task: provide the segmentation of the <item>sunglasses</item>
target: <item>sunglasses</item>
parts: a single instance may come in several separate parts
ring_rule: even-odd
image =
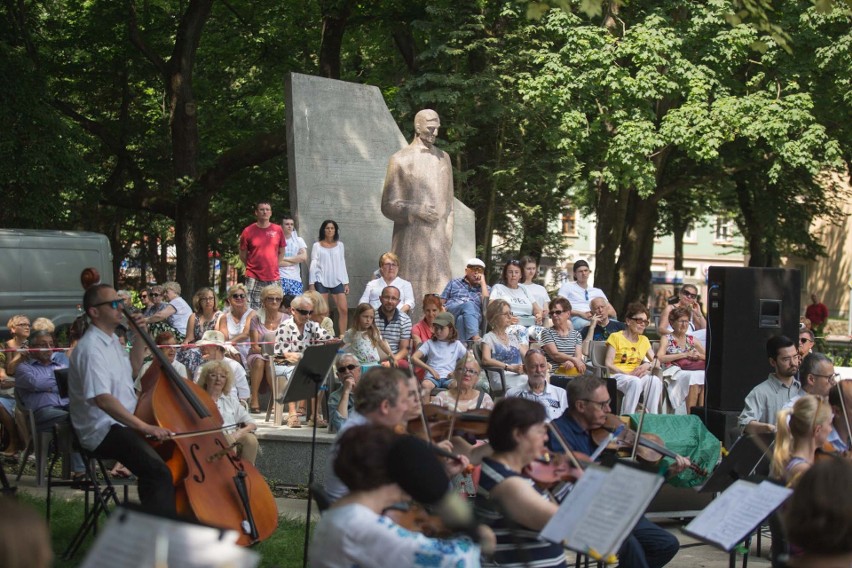
[[[556,310],[549,313],[552,315],[560,315],[567,312],[564,310]]]
[[[140,293],[140,298],[143,299],[147,299],[148,295],[145,293],[141,294]]]
[[[233,299],[245,299],[247,295],[243,294],[234,294],[230,297]]]
[[[685,290],[682,290],[681,293],[685,296],[691,299],[693,299],[697,297],[697,295],[696,293],[692,293]]]
[[[162,294],[153,292],[151,294],[150,292],[150,297],[158,297]]]
[[[296,308],[295,311],[304,316],[309,316],[313,314],[314,313],[312,310],[308,310]]]
[[[800,344],[804,345],[805,344],[809,343],[813,343],[813,340],[809,339],[811,338],[804,337],[802,338],[800,338]]]
[[[266,298],[267,301],[271,301],[278,302],[282,301],[284,299],[281,297],[277,297],[271,296]]]
[[[124,305],[124,299],[120,299],[109,301],[102,302],[94,304],[92,307],[98,307],[108,305],[113,309],[117,309]]]
[[[468,266],[467,269],[474,273],[483,273],[484,271],[485,270],[481,267],[477,266]]]
[[[343,366],[341,366],[337,367],[337,372],[339,373],[343,373],[348,371],[352,371],[357,368],[359,367],[359,365],[351,364]]]
[[[640,325],[644,326],[649,324],[649,320],[642,318],[627,318],[634,322]]]

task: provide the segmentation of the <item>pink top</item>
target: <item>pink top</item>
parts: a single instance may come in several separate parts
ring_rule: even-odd
[[[246,250],[246,276],[264,282],[270,282],[277,281],[279,276],[278,265],[279,249],[284,249],[286,242],[282,226],[272,223],[266,228],[259,228],[255,222],[244,229],[240,237],[240,250]]]
[[[432,337],[432,329],[430,325],[423,319],[411,328],[411,332],[412,336],[418,337],[421,342],[429,341]]]

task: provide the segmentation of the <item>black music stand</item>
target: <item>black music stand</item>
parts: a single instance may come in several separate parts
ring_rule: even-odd
[[[731,448],[729,453],[703,484],[694,488],[701,493],[711,492],[715,493],[724,491],[737,480],[751,477],[764,459],[771,455],[771,450],[774,440],[774,434],[766,433],[767,434],[744,435],[737,439]]]
[[[296,366],[282,396],[281,402],[286,403],[296,402],[318,397],[321,384],[330,371],[336,357],[340,343],[336,342],[308,346]],[[318,410],[314,416],[312,429],[311,452],[308,481],[308,497],[303,558],[303,566],[307,566],[307,556],[310,534],[310,524],[312,505],[312,486],[314,482],[315,454]]]

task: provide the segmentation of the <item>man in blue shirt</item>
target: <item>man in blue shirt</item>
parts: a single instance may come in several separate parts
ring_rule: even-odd
[[[568,385],[569,408],[562,416],[552,422],[571,449],[591,455],[596,446],[588,432],[604,425],[611,403],[605,381],[593,376],[585,375],[573,379]],[[661,568],[674,558],[679,549],[678,539],[643,516],[638,522],[618,553],[620,567]],[[669,468],[672,473],[681,471],[690,465],[688,459],[681,458]],[[563,452],[564,450],[558,441],[551,437],[548,444],[554,451]]]
[[[485,263],[477,258],[471,258],[466,262],[465,276],[451,280],[447,285],[441,295],[445,308],[455,316],[455,325],[460,337],[463,341],[471,340],[480,341],[480,324],[482,316],[483,300],[489,297],[490,289],[484,276]]]

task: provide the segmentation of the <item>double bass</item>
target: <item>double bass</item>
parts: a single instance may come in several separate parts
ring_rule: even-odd
[[[223,433],[223,421],[214,401],[201,387],[180,377],[149,334],[136,323],[126,305],[123,309],[126,318],[154,357],[154,361],[142,379],[142,391],[138,399],[135,416],[149,424],[156,425],[177,434],[164,441],[152,441],[152,446],[162,458],[171,472],[176,495],[177,514],[213,527],[235,530],[239,533],[238,545],[251,545],[267,538],[277,529],[278,513],[274,497],[265,480],[253,465],[240,459]],[[80,280],[92,280],[84,272]]]

